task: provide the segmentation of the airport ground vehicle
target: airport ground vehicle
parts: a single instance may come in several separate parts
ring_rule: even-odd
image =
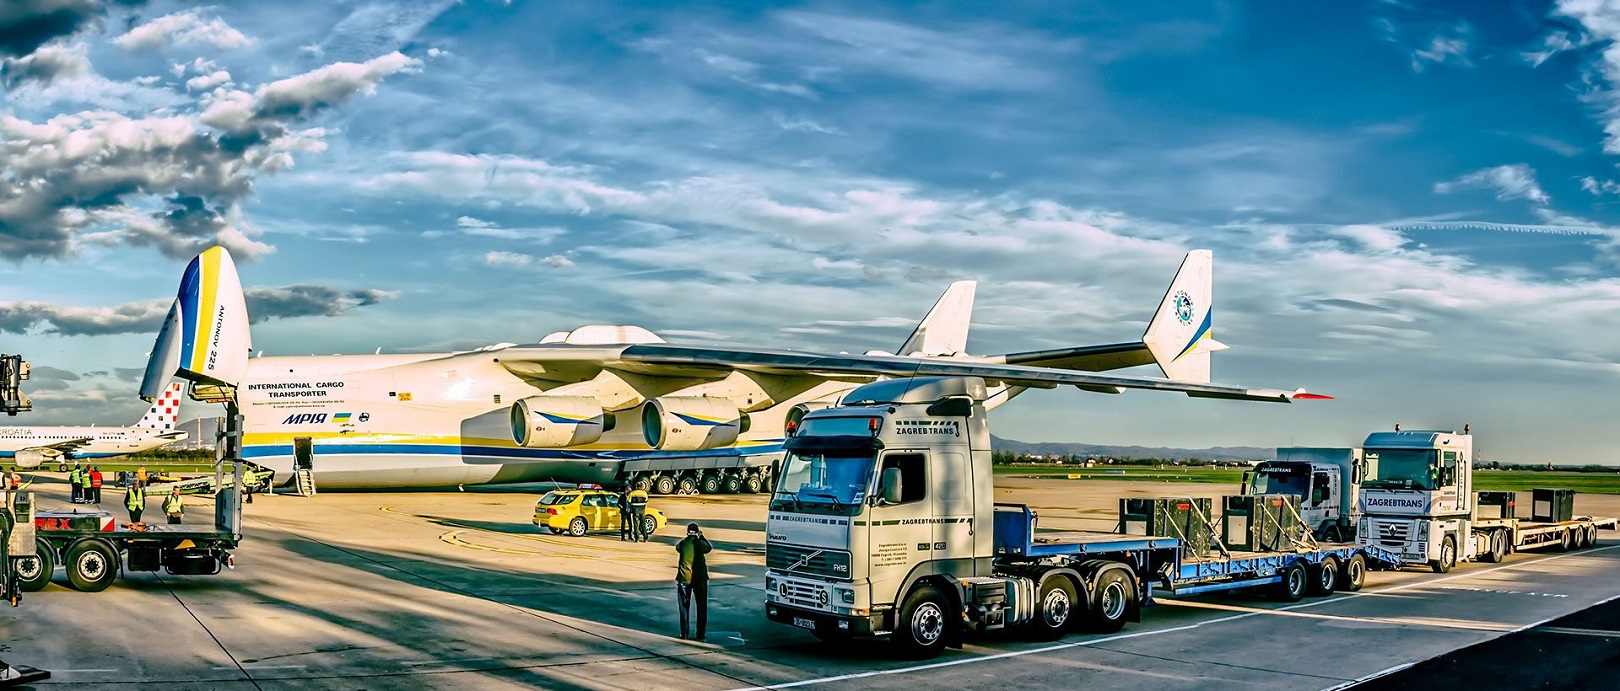
[[[48,585],[58,565],[65,569],[69,584],[78,591],[95,592],[108,588],[123,571],[163,571],[178,575],[212,575],[233,564],[231,554],[241,540],[241,493],[231,485],[214,494],[214,520],[212,525],[147,523],[143,529],[134,529],[107,510],[34,511],[35,555],[14,559],[21,590],[28,592],[39,591]],[[149,514],[157,514],[158,496],[150,500]],[[241,465],[231,471],[240,481]]]
[[[1356,534],[1359,516],[1359,492],[1364,468],[1359,448],[1285,447],[1277,449],[1277,459],[1263,462],[1244,474],[1242,493],[1248,495],[1277,494],[1292,494],[1300,497],[1302,517],[1317,539],[1332,542],[1352,539]]]
[[[1397,552],[1406,564],[1424,564],[1443,574],[1461,561],[1497,562],[1514,551],[1550,546],[1568,550],[1595,545],[1598,528],[1617,529],[1617,519],[1574,515],[1572,490],[1539,489],[1533,492],[1535,508],[1528,519],[1516,516],[1514,493],[1473,491],[1473,438],[1467,425],[1461,435],[1449,430],[1412,430],[1370,433],[1361,447],[1366,468],[1361,489],[1362,514],[1357,528],[1362,540]]]
[[[555,534],[568,534],[579,537],[593,531],[618,530],[620,526],[620,513],[617,502],[619,497],[616,493],[599,489],[583,489],[549,491],[536,503],[533,521],[536,526],[544,528]],[[667,525],[668,518],[661,510],[648,506],[644,518],[646,532],[650,535]]]
[[[966,632],[1018,627],[1055,639],[1074,627],[1116,632],[1157,594],[1181,595],[1264,587],[1283,600],[1360,588],[1368,569],[1396,566],[1398,557],[1378,547],[1352,544],[1317,545],[1304,535],[1286,551],[1208,553],[1181,538],[1123,534],[1037,531],[1036,514],[1024,505],[995,504],[984,379],[973,377],[922,377],[870,383],[851,392],[839,406],[808,413],[786,444],[788,451],[767,519],[766,615],[773,621],[808,629],[824,640],[890,634],[901,655],[926,658],[960,642]]]

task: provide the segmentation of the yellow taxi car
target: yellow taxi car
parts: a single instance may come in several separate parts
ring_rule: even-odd
[[[617,494],[608,490],[583,488],[579,489],[551,491],[541,497],[535,507],[533,522],[537,527],[544,528],[555,534],[569,534],[577,537],[586,535],[589,531],[617,531],[620,527],[620,515]],[[667,515],[649,505],[645,510],[644,523],[648,535],[664,527],[668,523]]]

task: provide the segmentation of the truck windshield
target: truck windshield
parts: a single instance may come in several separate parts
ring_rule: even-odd
[[[852,452],[824,451],[788,452],[784,459],[781,477],[771,508],[794,508],[805,505],[829,504],[839,508],[863,503],[872,474],[874,455],[870,452]]]
[[[1436,450],[1424,449],[1389,449],[1383,450],[1368,450],[1363,453],[1368,470],[1362,487],[1372,489],[1404,489],[1431,490],[1435,488],[1438,470]]]
[[[1251,494],[1289,494],[1305,497],[1309,492],[1309,474],[1291,468],[1281,467],[1267,467],[1263,465],[1256,470],[1251,482]]]

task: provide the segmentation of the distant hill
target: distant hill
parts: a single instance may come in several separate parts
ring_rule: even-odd
[[[1247,447],[1217,447],[1201,449],[1190,449],[1163,447],[1097,445],[1075,442],[1051,442],[1031,443],[991,436],[993,450],[1024,454],[1047,455],[1066,455],[1176,459],[1195,458],[1209,460],[1242,461],[1275,458],[1275,448]]]

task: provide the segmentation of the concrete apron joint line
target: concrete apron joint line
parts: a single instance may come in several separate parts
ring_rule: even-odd
[[[1620,548],[1619,544],[1490,568],[1481,571],[1458,574],[1375,590],[1353,593],[1272,609],[1258,610],[1187,625],[1054,645],[1039,648],[986,655],[888,670],[878,670],[759,686],[741,687],[731,691],[761,691],[793,688],[882,676],[905,674],[1097,645],[1110,642],[1186,631],[1261,615],[1290,611],[1346,601],[1356,598],[1411,589],[1501,571],[1526,567],[1568,557],[1589,555]],[[1338,691],[1368,680],[1400,671],[1417,663],[1407,663],[1332,687],[1323,691]],[[1507,635],[1540,625],[1560,617],[1525,625],[1499,635]],[[1620,597],[1616,595],[1596,604],[1604,604]]]
[[[182,608],[208,635],[233,664],[238,672],[256,689],[263,689],[252,675],[214,633],[178,595],[170,585],[161,575],[154,573],[154,577],[158,580]]]

